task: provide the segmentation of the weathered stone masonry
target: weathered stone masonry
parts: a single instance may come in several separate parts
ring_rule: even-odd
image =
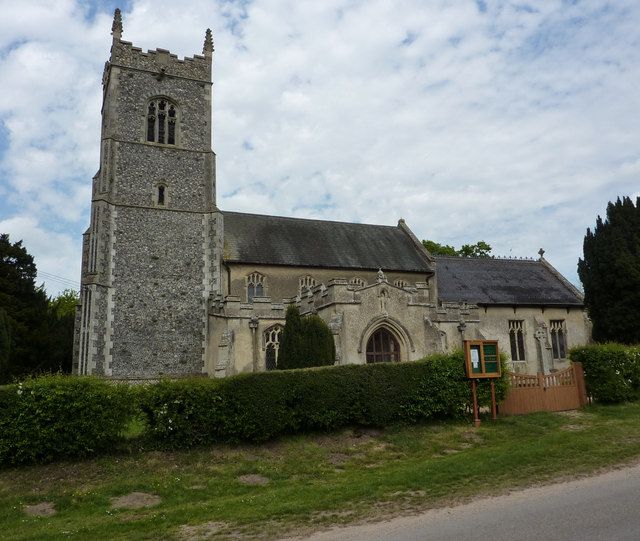
[[[206,34],[203,55],[180,59],[162,49],[145,52],[121,40],[122,26],[116,11],[111,56],[105,67],[100,169],[93,182],[91,224],[85,236],[82,278],[81,304],[77,320],[75,371],[128,378],[155,377],[161,374],[195,374],[203,372],[207,355],[208,298],[219,288],[219,268],[222,218],[215,204],[215,157],[211,149],[211,75],[213,46],[210,31]],[[173,105],[172,141],[165,132],[162,141],[148,140],[147,123],[150,102]],[[167,130],[166,112],[156,110],[155,122],[160,125],[160,114],[165,114],[163,128]]]

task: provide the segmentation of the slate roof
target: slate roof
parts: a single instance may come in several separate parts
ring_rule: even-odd
[[[438,296],[441,301],[450,302],[464,301],[477,304],[501,305],[583,306],[583,300],[576,290],[566,284],[557,272],[546,261],[532,260],[450,257],[436,257],[436,274],[438,282]]]
[[[223,259],[227,262],[308,267],[335,268],[350,268],[391,271],[405,271],[431,273],[432,265],[426,255],[400,226],[374,225],[283,217],[230,212],[224,212],[224,244]]]

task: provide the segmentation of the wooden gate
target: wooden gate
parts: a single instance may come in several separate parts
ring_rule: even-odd
[[[575,362],[572,366],[564,370],[546,375],[541,373],[535,375],[508,373],[510,380],[510,388],[506,398],[500,405],[499,413],[507,415],[523,414],[541,411],[560,411],[578,409],[587,404],[587,397],[583,371],[581,363]]]

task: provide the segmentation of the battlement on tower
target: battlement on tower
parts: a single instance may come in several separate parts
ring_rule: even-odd
[[[135,46],[130,42],[118,39],[114,39],[111,51],[110,63],[115,66],[129,68],[153,73],[160,77],[177,77],[200,80],[204,82],[211,82],[212,70],[212,56],[196,55],[189,57],[180,58],[168,50],[160,48],[144,52],[141,48]]]
[[[211,29],[206,30],[202,55],[195,55],[191,57],[179,58],[168,50],[159,48],[145,52],[140,48],[135,46],[130,42],[122,40],[123,27],[120,9],[115,9],[112,27],[113,41],[110,62],[112,66],[124,67],[154,73],[160,80],[166,76],[199,80],[210,83],[212,74],[212,65],[213,43]]]

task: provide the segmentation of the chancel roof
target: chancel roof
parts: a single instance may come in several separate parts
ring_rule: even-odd
[[[350,268],[392,271],[403,271],[431,273],[432,267],[427,255],[412,237],[399,226],[373,225],[282,217],[230,212],[224,212],[224,244],[223,259],[229,263],[241,263],[330,268]]]
[[[436,269],[438,284],[438,299],[447,302],[459,302],[464,301],[475,304],[569,306],[583,306],[583,300],[578,290],[568,283],[547,261],[538,260],[450,257],[436,257]]]

